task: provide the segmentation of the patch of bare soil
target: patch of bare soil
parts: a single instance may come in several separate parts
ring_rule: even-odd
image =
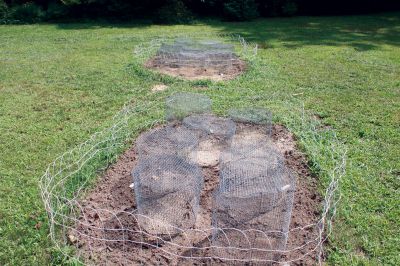
[[[160,73],[189,80],[202,80],[207,79],[216,81],[220,81],[233,79],[242,73],[246,70],[246,63],[238,58],[230,63],[230,65],[220,66],[222,65],[198,66],[199,67],[191,66],[182,66],[171,64],[166,65],[162,63],[155,57],[150,59],[145,63],[145,67],[156,71]]]
[[[152,93],[153,92],[157,92],[166,90],[168,87],[167,85],[163,84],[157,84],[155,85],[151,88]]]
[[[133,215],[136,209],[134,193],[131,187],[132,179],[131,173],[136,164],[138,158],[134,145],[123,154],[115,164],[109,167],[95,188],[93,188],[81,202],[81,215],[75,227],[69,231],[70,240],[78,249],[84,260],[96,265],[233,265],[232,263],[215,260],[191,260],[178,258],[161,250],[180,253],[184,256],[190,256],[198,251],[188,250],[183,250],[160,243],[157,239],[146,238],[146,242],[152,245],[142,245],[131,243],[146,237],[133,231],[129,228],[138,228],[138,224]],[[271,138],[276,149],[284,155],[288,167],[297,174],[297,185],[294,200],[290,228],[301,227],[314,223],[318,220],[320,208],[321,198],[317,191],[317,178],[311,175],[304,155],[297,149],[294,137],[286,128],[280,125],[274,125]],[[200,209],[196,223],[195,228],[210,228],[211,224],[212,194],[219,184],[219,172],[218,161],[220,150],[216,139],[200,143],[200,156],[197,157],[203,169],[204,183],[200,201]],[[305,230],[295,231],[289,235],[287,249],[294,249],[304,244],[303,248],[288,253],[280,260],[289,260],[305,256],[301,259],[289,265],[316,265],[314,248],[316,243],[310,242],[315,236],[315,226]],[[251,138],[256,139],[265,138],[266,129],[261,126],[257,126],[245,124],[237,124],[237,132],[235,137]],[[210,236],[199,235],[194,245],[200,247]],[[174,243],[186,244],[184,237],[176,236]],[[234,265],[253,265],[248,263],[240,263]],[[209,255],[206,249],[202,255]]]

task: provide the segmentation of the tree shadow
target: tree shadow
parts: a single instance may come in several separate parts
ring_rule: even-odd
[[[261,19],[249,22],[223,22],[215,20],[203,20],[198,23],[191,24],[190,26],[202,26],[207,25],[213,28],[221,34],[239,34],[248,41],[258,43],[260,48],[275,48],[282,47],[294,49],[304,46],[322,45],[327,46],[341,46],[352,47],[359,51],[365,51],[377,49],[381,49],[383,44],[387,44],[395,46],[400,46],[400,12],[395,12],[371,15],[346,16],[304,17],[280,18],[271,18]],[[153,25],[150,20],[138,20],[128,23],[108,21],[89,21],[77,23],[60,23],[56,24],[58,28],[68,30],[112,28],[138,28],[145,29]]]
[[[131,22],[127,22],[104,20],[86,20],[88,21],[70,22],[68,21],[57,23],[56,24],[59,29],[68,30],[93,29],[93,30],[97,29],[108,28],[144,28],[149,27],[153,25],[151,20],[136,20]]]
[[[335,46],[343,46],[352,47],[359,51],[364,51],[376,49],[381,49],[382,45],[387,44],[395,46],[400,46],[400,13],[388,13],[384,14],[356,16],[333,17],[304,17],[265,19],[252,22],[232,23],[210,23],[211,26],[220,28],[223,33],[239,34],[249,41],[258,43],[260,48],[271,48],[284,47],[294,49],[304,46],[316,45]]]

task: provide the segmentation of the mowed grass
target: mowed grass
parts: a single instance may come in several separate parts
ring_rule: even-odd
[[[400,193],[400,13],[391,13],[368,16],[334,17],[307,17],[259,20],[245,23],[226,23],[206,21],[189,26],[175,26],[98,24],[94,23],[10,26],[0,26],[0,265],[42,265],[54,262],[45,212],[40,197],[38,182],[47,165],[58,155],[82,142],[93,133],[109,125],[112,117],[128,100],[145,99],[151,87],[161,81],[155,76],[146,76],[134,67],[133,48],[147,38],[185,33],[192,34],[199,32],[238,33],[259,45],[260,66],[256,74],[247,74],[230,82],[209,84],[209,89],[236,87],[253,89],[265,94],[279,91],[299,98],[326,124],[334,128],[348,150],[347,173],[341,184],[342,196],[332,237],[327,248],[328,263],[332,265],[400,265]],[[194,83],[167,79],[168,85],[189,89]]]

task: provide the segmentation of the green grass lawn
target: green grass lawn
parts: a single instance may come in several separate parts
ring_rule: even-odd
[[[266,19],[243,23],[204,22],[189,26],[120,25],[99,23],[0,26],[0,265],[40,265],[52,263],[52,246],[49,240],[46,216],[39,194],[38,181],[48,164],[58,155],[80,143],[93,133],[109,125],[112,117],[128,100],[148,94],[148,90],[160,80],[155,76],[145,76],[133,68],[133,48],[146,38],[182,33],[211,32],[240,34],[248,40],[259,43],[259,56],[262,66],[257,75],[246,74],[231,82],[210,84],[210,89],[229,86],[255,89],[266,94],[279,91],[301,98],[309,109],[335,130],[348,149],[347,173],[341,184],[342,198],[335,223],[334,232],[328,247],[328,263],[334,265],[400,265],[400,91],[400,13],[367,16],[335,17],[306,17],[279,19]],[[189,89],[193,83],[167,79],[169,85]]]

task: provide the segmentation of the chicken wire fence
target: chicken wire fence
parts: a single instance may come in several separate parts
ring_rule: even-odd
[[[232,68],[234,64],[238,64],[238,58],[234,52],[234,45],[226,44],[217,41],[209,40],[196,40],[187,38],[183,39],[176,39],[172,44],[162,44],[154,59],[155,63],[161,65],[175,68],[180,67],[204,67],[202,68],[215,67],[221,69]]]
[[[211,264],[216,263],[278,263],[282,264],[301,260],[312,253],[321,264],[323,257],[323,244],[331,232],[332,222],[339,198],[338,183],[345,170],[345,156],[343,148],[333,132],[322,130],[318,121],[312,119],[296,99],[282,99],[276,96],[262,97],[245,89],[240,96],[230,96],[209,95],[213,101],[213,106],[239,110],[245,106],[257,105],[274,109],[278,106],[276,118],[294,132],[312,160],[319,167],[326,189],[319,219],[310,224],[289,228],[289,224],[295,186],[295,177],[284,165],[282,156],[269,146],[267,141],[256,146],[245,139],[238,139],[230,132],[222,132],[231,139],[220,158],[220,183],[213,196],[215,206],[212,212],[211,226],[203,227],[196,226],[200,192],[203,185],[202,171],[191,158],[190,151],[201,136],[203,124],[198,122],[198,115],[212,120],[221,119],[229,125],[230,118],[214,118],[211,113],[194,115],[185,118],[178,128],[174,128],[174,121],[165,127],[157,128],[141,135],[137,142],[139,160],[133,172],[137,208],[110,209],[85,203],[84,197],[95,182],[99,171],[114,162],[119,154],[126,148],[130,140],[143,130],[164,123],[163,99],[155,99],[146,103],[126,106],[115,118],[113,126],[93,135],[89,140],[57,158],[47,169],[40,181],[42,197],[49,218],[50,238],[66,258],[89,264],[109,263],[134,264],[179,264],[183,262]],[[303,241],[289,246],[285,246],[287,238],[292,235],[299,236]],[[152,146],[152,133],[164,142]],[[179,140],[179,133],[171,135],[171,131],[182,132],[185,140],[183,144]],[[212,123],[205,127],[206,134],[211,134]],[[284,106],[289,112],[278,111]]]
[[[231,34],[206,33],[204,34],[194,34],[190,35],[184,34],[171,37],[161,37],[152,39],[150,42],[145,42],[135,47],[134,51],[134,55],[137,62],[143,63],[150,58],[152,58],[151,62],[147,62],[152,66],[172,68],[200,68],[204,69],[211,68],[219,69],[222,73],[227,72],[231,69],[242,69],[243,65],[240,59],[250,62],[256,58],[258,49],[258,45],[247,42],[244,38],[239,35]]]
[[[247,59],[255,59],[258,51],[258,45],[248,42],[241,36],[237,34],[204,33],[197,33],[193,34],[176,34],[172,36],[158,36],[153,38],[148,42],[145,41],[134,47],[134,55],[157,55],[157,53],[181,52],[186,51],[194,54],[202,52],[206,53],[220,53],[229,56],[235,55]]]
[[[211,112],[211,100],[206,96],[200,94],[192,93],[176,93],[166,99],[166,119],[169,121],[177,120],[181,120],[189,115],[194,114],[198,114],[207,113]]]

